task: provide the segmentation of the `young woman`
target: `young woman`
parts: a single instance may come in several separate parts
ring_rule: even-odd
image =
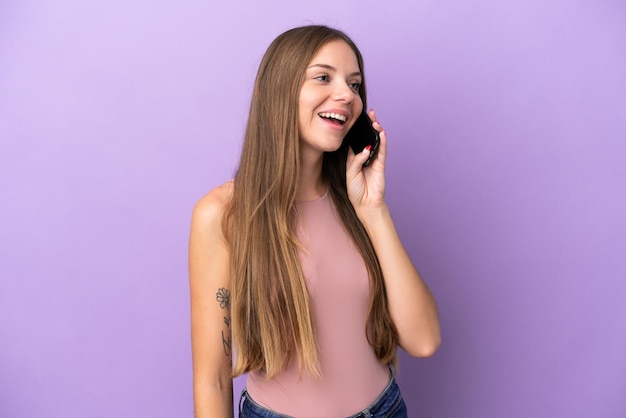
[[[212,190],[197,203],[193,214],[189,250],[194,391],[196,417],[233,417],[232,377],[248,372],[247,387],[240,399],[240,413],[246,417],[406,417],[406,408],[393,377],[397,345],[418,358],[432,355],[441,342],[436,304],[401,243],[384,199],[387,138],[373,111],[368,114],[380,136],[380,146],[370,166],[362,167],[369,154],[367,149],[357,155],[342,141],[366,104],[363,62],[358,48],[343,32],[323,26],[307,26],[287,31],[274,40],[264,56],[257,75],[239,167],[234,179]]]

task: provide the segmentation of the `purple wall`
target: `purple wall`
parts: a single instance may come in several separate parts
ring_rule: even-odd
[[[191,205],[207,190],[229,178],[234,170],[254,75],[262,53],[275,35],[292,26],[316,22],[338,26],[353,36],[365,54],[371,101],[388,132],[390,143],[388,200],[405,243],[439,301],[444,343],[434,358],[422,360],[402,358],[400,383],[413,417],[626,417],[626,328],[623,323],[626,312],[626,7],[622,1],[529,1],[308,2],[212,2],[8,1],[0,3],[0,390],[0,417],[174,417],[192,415],[191,371],[186,250]]]

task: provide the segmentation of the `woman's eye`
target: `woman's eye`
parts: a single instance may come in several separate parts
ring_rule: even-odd
[[[357,83],[352,83],[349,85],[352,90],[356,92],[358,92],[360,88],[361,84],[360,82],[355,82]]]
[[[328,82],[329,80],[329,76],[325,74],[324,75],[320,75],[315,77],[315,79],[324,82]]]

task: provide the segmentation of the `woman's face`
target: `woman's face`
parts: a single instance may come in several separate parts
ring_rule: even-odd
[[[319,156],[322,152],[335,151],[341,146],[342,140],[361,112],[363,104],[358,92],[362,79],[357,59],[355,54],[348,44],[340,40],[336,40],[323,45],[306,68],[305,79],[300,92],[298,121],[301,149],[302,155]]]

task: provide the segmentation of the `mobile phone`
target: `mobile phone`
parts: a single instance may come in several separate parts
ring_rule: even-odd
[[[363,167],[368,166],[371,162],[376,152],[379,145],[380,139],[379,133],[373,128],[372,123],[367,113],[363,110],[344,139],[350,146],[355,154],[360,153],[366,146],[371,145],[370,153],[368,158],[363,165]]]

